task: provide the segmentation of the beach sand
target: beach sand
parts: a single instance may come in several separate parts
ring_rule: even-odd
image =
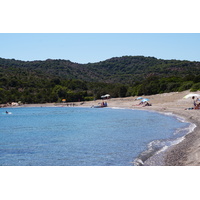
[[[108,104],[108,107],[115,107],[144,110],[155,111],[163,113],[171,113],[182,117],[185,121],[190,122],[196,125],[196,127],[193,132],[185,136],[185,138],[182,142],[167,149],[163,157],[165,166],[200,166],[200,117],[199,119],[200,114],[200,110],[187,110],[185,109],[193,107],[193,102],[192,98],[184,99],[183,97],[191,92],[188,91],[180,92],[165,93],[161,94],[146,96],[141,96],[144,98],[148,98],[153,106],[147,106],[143,107],[138,105],[140,101],[138,100],[134,100],[138,97],[113,98],[106,100]],[[95,100],[97,101],[78,102],[74,102],[74,106],[87,107],[95,106],[100,104],[103,100]],[[72,104],[41,104],[32,105],[34,104],[26,105],[22,105],[27,107],[36,106],[42,107],[53,106],[72,106]],[[199,91],[194,93],[200,94]]]

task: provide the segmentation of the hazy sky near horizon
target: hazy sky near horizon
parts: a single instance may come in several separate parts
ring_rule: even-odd
[[[200,33],[0,33],[0,57],[4,58],[28,61],[52,59],[64,59],[79,63],[98,62],[114,57],[119,57],[128,55],[135,56],[139,55],[146,56],[152,56],[161,59],[174,59],[181,60],[200,61]]]

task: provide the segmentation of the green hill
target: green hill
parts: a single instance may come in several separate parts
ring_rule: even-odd
[[[100,98],[101,94],[110,93],[113,97],[148,94],[151,94],[174,91],[181,91],[187,89],[197,90],[200,89],[200,62],[183,61],[175,60],[169,60],[157,59],[153,57],[135,56],[124,56],[122,57],[116,57],[101,62],[84,64],[74,63],[68,60],[53,60],[49,59],[44,61],[21,61],[13,59],[8,59],[0,58],[0,103],[19,101],[30,103],[53,102],[61,101],[62,98],[66,98],[69,101],[89,100],[95,98]]]

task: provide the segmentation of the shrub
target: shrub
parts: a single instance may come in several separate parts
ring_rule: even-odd
[[[198,91],[196,90],[200,90],[200,83],[197,83],[193,84],[193,85],[190,91],[193,92]]]
[[[183,91],[187,90],[191,88],[193,84],[193,81],[189,81],[185,82],[180,86],[178,91],[180,92]]]
[[[93,101],[94,99],[94,97],[90,96],[86,97],[84,97],[84,100],[87,101]]]

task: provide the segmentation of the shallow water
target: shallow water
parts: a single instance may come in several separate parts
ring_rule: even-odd
[[[169,144],[177,138],[182,136],[187,132],[183,129],[189,125],[182,122],[171,116],[167,116],[152,112],[124,109],[100,108],[101,109],[87,108],[63,107],[42,107],[40,108],[2,108],[0,118],[0,165],[7,166],[86,166],[126,166],[137,165],[136,159],[139,155],[143,161],[167,144]],[[4,114],[6,110],[12,113],[8,115]],[[144,150],[146,154],[141,154]]]

